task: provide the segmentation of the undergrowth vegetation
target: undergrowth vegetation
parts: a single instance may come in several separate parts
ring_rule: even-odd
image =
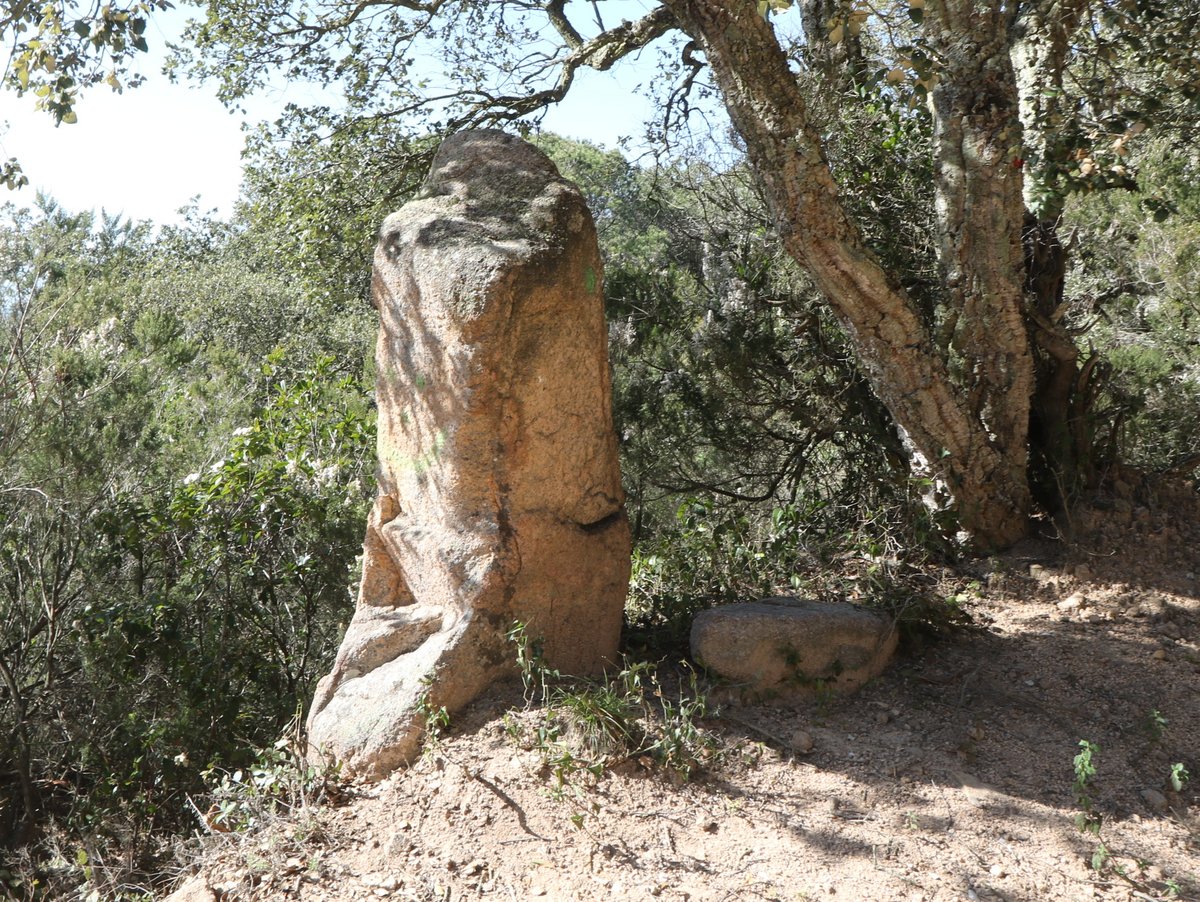
[[[621,669],[596,680],[567,677],[545,664],[541,640],[528,634],[524,624],[515,623],[507,636],[513,643],[529,709],[534,710],[533,722],[509,714],[505,724],[513,740],[539,752],[559,795],[569,789],[574,778],[586,774],[599,778],[606,769],[630,761],[656,765],[681,779],[686,780],[717,757],[718,742],[701,722],[713,713],[695,672],[686,667],[687,680],[679,683],[673,692],[663,687],[656,664],[646,661],[624,660]]]
[[[351,610],[364,524],[373,489],[373,374],[366,355],[376,326],[363,293],[371,242],[363,211],[398,206],[417,179],[408,171],[388,182],[363,154],[400,143],[371,130],[353,140],[255,151],[243,205],[232,223],[193,214],[183,226],[161,229],[67,212],[45,197],[31,211],[5,205],[0,230],[0,843],[25,864],[0,872],[6,891],[20,898],[145,898],[175,835],[246,830],[334,791],[337,775],[309,772],[280,741],[328,669]],[[601,682],[568,681],[545,666],[533,637],[513,631],[531,709],[512,715],[514,739],[541,752],[550,780],[563,792],[602,769],[640,760],[687,780],[713,761],[717,748],[702,724],[712,711],[695,675],[668,679],[646,660],[681,659],[693,614],[713,604],[779,594],[850,600],[892,612],[909,633],[932,634],[963,625],[971,584],[948,575],[957,524],[927,499],[936,486],[910,476],[905,445],[806,276],[781,253],[756,185],[742,161],[693,150],[654,173],[588,145],[545,136],[541,144],[590,200],[604,247],[616,424],[635,545],[623,667]],[[1200,414],[1195,159],[1152,147],[1142,169],[1176,211],[1167,217],[1115,192],[1085,196],[1068,210],[1076,251],[1063,314],[1107,359],[1094,409],[1118,455],[1145,469],[1192,473]],[[854,127],[888,135],[886,159],[867,159],[853,142],[832,141],[833,164],[879,255],[906,264],[912,294],[932,293],[938,276],[929,237],[929,172],[893,165],[929,142],[928,123],[882,108],[862,112]],[[380,176],[323,180],[319,203],[308,201],[319,168]]]

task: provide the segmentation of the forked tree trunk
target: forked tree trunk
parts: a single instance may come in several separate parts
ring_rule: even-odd
[[[979,547],[1006,547],[1028,531],[1030,499],[1025,473],[1027,422],[1017,412],[1029,399],[1029,353],[1010,290],[993,298],[991,267],[981,267],[975,255],[994,253],[992,245],[969,238],[963,251],[965,291],[958,331],[984,359],[963,361],[974,375],[966,390],[953,381],[945,353],[936,346],[915,305],[865,245],[860,230],[846,215],[820,141],[809,123],[802,95],[770,25],[756,13],[756,3],[718,0],[667,0],[681,25],[703,48],[734,125],[743,138],[788,252],[810,272],[848,336],[874,388],[921,457],[928,461],[954,501],[959,523]],[[970,204],[980,185],[973,178],[965,183],[963,203]],[[1000,328],[997,346],[983,340],[988,328]],[[963,144],[964,154],[974,154],[978,148]],[[981,210],[989,219],[1002,214]],[[984,317],[977,327],[970,318]]]

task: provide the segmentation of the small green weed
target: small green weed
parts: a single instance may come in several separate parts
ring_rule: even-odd
[[[1169,720],[1157,709],[1152,709],[1147,716],[1145,724],[1146,731],[1153,742],[1160,742],[1165,735]]]
[[[699,726],[699,722],[709,715],[708,699],[698,686],[696,672],[688,670],[689,683],[687,693],[680,693],[677,703],[664,696],[656,681],[654,683],[654,694],[661,706],[662,714],[657,737],[649,749],[650,754],[671,771],[687,779],[702,762],[706,758],[710,757],[715,747],[714,738]]]
[[[524,694],[527,705],[533,704],[535,700],[543,703],[547,700],[549,692],[548,681],[561,679],[560,673],[547,667],[544,662],[544,644],[541,637],[530,637],[523,622],[515,621],[506,634],[506,638],[516,647],[516,658],[524,688]]]
[[[418,715],[423,719],[425,726],[425,752],[430,755],[437,751],[441,739],[450,722],[450,715],[445,707],[433,705],[430,699],[430,690],[433,680],[431,675],[422,680],[423,690],[418,698],[416,707]]]
[[[1092,782],[1097,772],[1095,759],[1100,753],[1100,746],[1087,740],[1080,740],[1079,745],[1080,750],[1073,760],[1074,778],[1072,789],[1077,806],[1082,810],[1075,816],[1075,824],[1080,831],[1090,833],[1098,836],[1103,822],[1103,817],[1095,809],[1092,797]]]
[[[1190,775],[1183,763],[1178,762],[1171,765],[1168,778],[1168,781],[1173,791],[1181,793],[1190,780]]]
[[[1080,750],[1073,760],[1074,780],[1072,791],[1080,811],[1076,815],[1074,821],[1077,828],[1082,832],[1091,834],[1097,838],[1097,846],[1091,857],[1091,867],[1097,872],[1101,872],[1112,857],[1104,842],[1099,838],[1104,818],[1095,808],[1092,796],[1092,782],[1097,772],[1096,759],[1100,752],[1100,745],[1086,740],[1080,740],[1079,745]]]
[[[1100,838],[1105,818],[1096,808],[1093,794],[1100,746],[1085,739],[1079,741],[1079,751],[1073,760],[1074,779],[1072,791],[1080,811],[1075,817],[1075,824],[1080,831],[1096,836],[1097,844],[1090,857],[1090,865],[1097,874],[1111,874],[1121,879],[1136,890],[1138,898],[1178,898],[1179,884],[1168,879],[1158,886],[1137,877],[1119,859],[1131,857],[1118,854]],[[1179,779],[1182,786],[1189,776],[1181,763],[1172,766],[1169,780]],[[1134,858],[1138,870],[1144,871],[1148,862]],[[1160,889],[1165,892],[1165,896],[1146,894],[1150,892],[1157,893]]]

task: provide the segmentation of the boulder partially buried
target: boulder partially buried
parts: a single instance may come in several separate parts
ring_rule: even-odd
[[[376,354],[380,493],[368,522],[358,603],[332,671],[319,684],[308,722],[310,746],[342,762],[349,772],[378,777],[411,760],[418,750],[429,710],[462,708],[497,679],[513,672],[515,655],[504,636],[515,620],[543,642],[547,664],[568,673],[594,673],[615,659],[630,566],[630,535],[624,509],[613,424],[599,253],[594,225],[581,195],[539,150],[516,138],[491,130],[460,133],[442,144],[418,198],[384,221],[375,257],[372,292],[381,320]]]
[[[691,632],[691,655],[708,670],[732,683],[747,698],[762,700],[828,691],[839,693],[852,692],[885,669],[895,651],[898,637],[892,620],[849,604],[823,603],[776,596],[757,602],[727,605],[701,612],[694,620]]]

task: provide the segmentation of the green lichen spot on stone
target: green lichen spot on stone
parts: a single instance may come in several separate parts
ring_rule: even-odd
[[[416,456],[401,455],[391,448],[380,453],[396,471],[411,471],[419,476],[431,467],[439,458],[441,453],[447,442],[447,434],[445,430],[439,430],[430,449]]]
[[[593,267],[588,266],[585,271],[584,276],[585,286],[587,293],[593,293],[596,291],[597,283],[597,274]]]

